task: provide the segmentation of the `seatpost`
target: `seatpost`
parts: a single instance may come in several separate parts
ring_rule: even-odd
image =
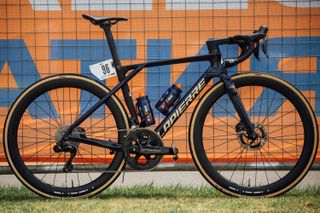
[[[117,70],[121,65],[120,59],[117,51],[113,36],[112,32],[110,28],[111,28],[112,24],[103,24],[99,26],[104,30],[108,43],[108,45],[110,49],[113,60],[114,65]]]

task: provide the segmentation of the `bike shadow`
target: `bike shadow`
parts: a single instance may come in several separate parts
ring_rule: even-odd
[[[176,186],[168,187],[155,187],[151,185],[141,186],[125,188],[126,187],[113,188],[104,190],[103,192],[88,199],[101,199],[105,200],[116,199],[155,199],[160,198],[164,199],[185,198],[203,198],[216,199],[214,198],[223,199],[238,199],[226,195],[212,188],[206,187],[197,188]],[[10,202],[25,201],[42,201],[47,199],[36,194],[24,187],[6,187],[0,186],[0,201]],[[313,188],[301,189],[295,189],[281,196],[282,197],[299,197],[302,193],[306,196],[311,196],[320,197],[320,187]],[[58,198],[52,200],[75,200],[79,198]]]
[[[196,197],[203,198],[223,198],[227,196],[212,188],[206,187],[187,187],[179,185],[169,186],[155,186],[152,184],[148,185],[136,186],[126,188],[124,187],[117,187],[105,190],[104,192],[96,196],[97,198],[104,199],[122,198],[129,199],[138,199],[161,198],[166,198],[170,199],[175,198],[192,198]]]
[[[162,198],[166,198],[170,199],[175,198],[195,198],[193,197],[202,198],[231,198],[227,196],[214,189],[206,187],[198,188],[175,186],[158,187],[151,185],[144,185],[146,186],[123,187],[118,187],[106,189],[100,193],[88,199],[102,199],[106,200],[111,199],[139,199]],[[27,201],[34,201],[49,200],[36,194],[24,187],[12,187],[0,186],[0,201],[8,202]],[[52,200],[74,200],[78,198],[58,198]]]

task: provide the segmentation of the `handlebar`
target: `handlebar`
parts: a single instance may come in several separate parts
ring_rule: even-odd
[[[265,38],[268,31],[268,27],[266,26],[261,26],[258,31],[254,31],[254,33],[249,35],[238,35],[231,37],[220,39],[216,39],[207,41],[207,45],[210,53],[212,53],[213,48],[219,45],[228,44],[236,44],[240,47],[241,51],[240,56],[239,54],[238,58],[234,59],[225,60],[225,64],[227,68],[228,67],[233,66],[242,62],[248,58],[253,52],[255,47],[255,44],[258,45],[260,40]]]

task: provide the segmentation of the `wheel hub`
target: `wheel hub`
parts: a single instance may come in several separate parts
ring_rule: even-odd
[[[250,150],[256,150],[262,148],[266,142],[268,138],[268,135],[266,130],[262,124],[252,123],[254,129],[258,136],[256,139],[250,139],[247,133],[243,124],[242,123],[238,123],[236,127],[237,136],[238,142],[239,140],[240,145]]]
[[[57,145],[63,146],[67,145],[71,145],[77,147],[79,146],[79,142],[70,141],[66,140],[62,140],[64,135],[68,129],[70,127],[67,125],[59,128],[56,133],[55,138]],[[85,131],[84,128],[80,127],[75,127],[72,131],[70,135],[74,137],[86,137]]]

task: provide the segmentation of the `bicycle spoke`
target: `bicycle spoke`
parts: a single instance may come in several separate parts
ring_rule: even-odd
[[[234,162],[232,161],[238,158],[239,159],[238,160],[239,161],[241,157],[239,157],[239,158],[238,157],[242,152],[243,151],[240,152],[227,163],[227,164],[222,168],[227,169],[229,165],[230,165],[232,162]],[[221,173],[222,169],[219,171],[217,172],[220,173]]]
[[[215,159],[215,161],[217,161],[230,154],[241,148],[240,145],[239,147],[235,149],[230,152],[229,152],[224,155],[220,157]]]
[[[215,130],[222,131],[220,132],[225,132],[227,131],[217,128],[216,129],[216,125],[211,126],[205,125],[202,126],[206,127],[211,128]],[[228,132],[228,134],[233,135],[238,135],[235,133]],[[233,126],[232,129],[234,129]]]
[[[225,111],[227,115],[230,115],[234,118],[239,122],[240,122],[239,118],[236,117],[231,113],[227,110],[226,109],[226,108],[222,106],[217,102],[216,104],[219,106],[220,106],[220,108],[224,110],[224,113]]]
[[[57,90],[55,90],[56,95],[56,99],[58,107],[58,115],[62,116],[61,115],[61,113],[59,103],[58,97]],[[60,118],[60,123],[62,123],[61,116]]]
[[[57,158],[57,160],[47,169],[46,170],[47,172],[51,170],[51,169],[54,165],[54,164],[58,162],[59,158]],[[45,178],[48,173],[45,173],[43,177],[42,176],[41,181]]]
[[[53,144],[55,142],[50,142],[50,143],[41,149],[37,151],[37,152],[32,155],[27,157],[26,160],[26,161],[34,156],[45,149]]]
[[[234,140],[224,142],[224,143],[219,144],[214,146],[210,148],[205,150],[205,151],[209,151],[210,150],[218,147],[223,145],[237,140],[238,139],[232,139]]]
[[[91,163],[93,162],[91,162],[84,156],[79,152],[81,151],[78,151],[80,157],[81,155],[81,158],[79,158],[83,161],[83,165],[85,165],[84,161],[82,160],[84,160],[89,163],[89,165],[93,166],[95,170],[94,170],[92,170],[98,172],[100,170],[93,164]],[[91,177],[89,172],[88,171],[88,175]],[[91,170],[93,169],[87,169],[90,171],[90,170],[93,171]],[[91,181],[93,180],[91,179],[90,179]]]
[[[230,181],[231,181],[236,169],[241,158],[244,150],[246,148],[242,148],[242,149],[240,153],[240,157],[239,157],[237,162],[235,166],[231,176],[229,180]]]
[[[44,96],[46,100],[50,110],[53,116],[54,115],[56,114],[54,113],[49,101],[48,100],[45,94]],[[58,121],[56,120],[53,121],[57,121],[56,122],[58,125],[59,126],[61,127],[62,126],[60,122],[59,124]],[[50,98],[49,94],[48,95]]]
[[[261,110],[262,102],[264,94],[264,88],[262,91],[262,97],[260,98],[260,102],[258,116],[258,122],[256,123],[261,123],[259,122],[260,120],[261,115],[260,117]]]
[[[302,121],[299,121],[288,125],[284,127],[271,132],[269,134],[270,136],[273,132],[274,133],[287,128],[297,124],[301,122]]]
[[[282,150],[296,159],[298,158],[295,156],[294,156],[286,150],[282,148],[276,144],[274,143],[270,140],[268,141],[273,144],[273,145],[277,147],[281,150]]]
[[[51,120],[47,121],[42,118],[40,118],[36,115],[30,113],[30,116],[36,117],[35,118],[40,120],[46,123],[48,123],[48,124],[53,126],[58,129],[59,127],[55,125],[54,125],[49,121]]]
[[[272,139],[278,141],[282,141],[282,142],[291,144],[296,146],[303,147],[302,145],[296,144],[293,143],[283,139]],[[269,139],[271,138],[273,137],[269,137]]]
[[[91,102],[93,97],[93,95],[91,95],[90,100],[86,103],[85,107],[81,110],[80,111],[79,115],[76,117],[75,121],[77,121],[79,119],[83,112],[85,112],[85,110],[87,107]],[[80,104],[79,108],[81,106]]]
[[[39,141],[35,143],[30,144],[20,147],[19,146],[19,150],[24,148],[32,146],[36,144],[47,142],[55,142],[51,140],[41,140],[43,141]]]
[[[277,106],[279,107],[277,107],[271,112],[270,113],[270,109],[272,105],[275,98],[275,94],[272,98],[271,102],[267,110],[267,112],[265,117],[266,117],[262,122],[261,120],[260,124],[264,124],[265,120],[279,108],[283,103],[282,102]]]
[[[105,161],[105,159],[100,157],[93,153],[88,151],[89,150],[84,149],[83,147],[79,146],[80,150],[81,149],[87,153],[96,157],[99,159],[102,159],[100,160]]]
[[[58,168],[58,164],[60,160],[61,153],[59,153],[59,155],[57,159],[57,161],[56,165],[57,163],[55,171],[52,185],[55,186],[56,174],[57,176]]]
[[[91,128],[95,126],[101,122],[102,121],[103,121],[111,115],[113,114],[109,114],[106,116],[104,116],[104,118],[99,120],[99,121],[88,127],[89,128]]]
[[[271,125],[269,124],[273,123],[278,120],[291,113],[294,111],[298,111],[295,109],[293,109],[293,110],[286,113],[280,117],[269,122],[270,123],[263,124],[266,126]]]
[[[245,175],[246,163],[247,157],[248,149],[246,149],[246,155],[245,162],[243,167],[243,171],[242,180],[241,184],[244,185],[244,179]]]
[[[265,168],[264,160],[262,158],[262,154],[259,148],[258,150],[260,154],[260,158],[263,165],[263,168]],[[265,169],[264,170],[264,171],[268,185],[270,184],[270,182],[268,176],[268,175]]]
[[[263,149],[267,154],[268,152],[268,156],[269,154],[272,158],[277,159],[273,154],[262,147],[262,151]],[[277,163],[279,163],[285,167],[286,167],[286,169],[290,170],[290,169],[287,165],[282,162],[278,161]],[[261,154],[261,151],[260,152]]]
[[[262,152],[260,152],[262,157],[266,160],[272,169],[276,174],[279,178],[280,180],[281,178],[281,177],[276,171],[268,159],[268,158],[265,157]]]
[[[38,128],[34,128],[28,125],[24,124],[21,126],[25,126],[29,128],[37,131],[49,136],[52,136],[47,133],[46,133],[42,131],[38,129],[40,128],[36,129]]]

